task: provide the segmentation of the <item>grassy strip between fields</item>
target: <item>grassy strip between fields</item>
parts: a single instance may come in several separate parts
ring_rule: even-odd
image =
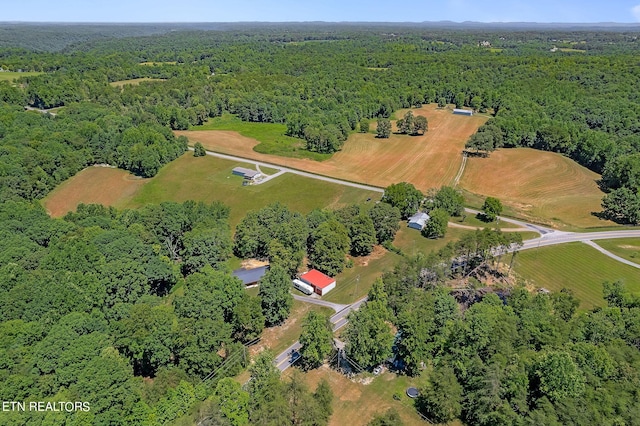
[[[627,239],[598,240],[594,242],[603,248],[629,261],[640,264],[640,238],[630,238]]]
[[[305,143],[303,140],[284,135],[286,131],[286,125],[277,123],[262,123],[246,122],[230,114],[224,114],[220,117],[216,117],[209,120],[206,124],[199,126],[195,126],[190,130],[222,130],[235,131],[246,137],[254,138],[261,143],[254,147],[255,152],[297,158],[307,158],[319,161],[325,160],[331,157],[331,154],[323,154],[311,152],[304,149]]]
[[[523,251],[516,256],[514,271],[529,284],[538,287],[543,287],[552,291],[558,291],[565,287],[571,289],[581,302],[580,309],[589,309],[605,305],[602,293],[602,282],[607,281],[612,282],[621,279],[625,284],[628,291],[635,292],[640,292],[640,272],[636,268],[623,264],[600,253],[593,248],[579,242],[575,242],[551,247],[545,247]]]

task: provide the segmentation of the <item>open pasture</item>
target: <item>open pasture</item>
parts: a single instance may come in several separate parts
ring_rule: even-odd
[[[333,414],[329,421],[329,426],[340,426],[344,425],[357,426],[369,424],[375,414],[384,414],[388,409],[393,408],[398,412],[404,425],[425,425],[429,424],[422,420],[414,407],[414,401],[405,394],[407,387],[420,385],[420,379],[398,375],[385,371],[379,376],[357,381],[357,379],[351,380],[325,365],[317,369],[302,373],[304,380],[311,390],[315,390],[321,378],[327,380],[334,394],[333,405]],[[295,369],[287,369],[284,375],[289,377],[295,373]],[[394,399],[394,394],[398,394],[399,400]]]
[[[93,203],[118,206],[121,200],[131,196],[144,185],[145,180],[120,169],[106,167],[92,166],[81,171],[58,186],[45,197],[42,202],[45,208],[52,217],[60,217],[71,211],[75,210],[80,203],[89,204]]]
[[[535,150],[528,148],[499,149],[486,158],[470,157],[460,183],[461,187],[475,194],[499,198],[505,206],[506,210],[524,218],[542,222],[559,227],[579,228],[611,226],[612,222],[601,220],[590,213],[602,211],[600,204],[604,193],[599,189],[597,182],[600,176],[559,154]]]
[[[22,77],[35,76],[43,73],[39,72],[17,72],[4,71],[0,72],[0,81],[7,81],[11,82],[16,80]]]
[[[44,199],[44,205],[55,218],[75,209],[79,203],[97,203],[124,208],[137,208],[149,203],[159,203],[163,201],[178,201],[194,200],[207,202],[220,201],[231,207],[231,225],[235,226],[249,210],[258,209],[278,200],[293,210],[305,213],[315,208],[338,208],[353,203],[364,203],[368,198],[379,199],[380,193],[320,181],[291,174],[285,174],[263,184],[258,185],[242,186],[242,178],[230,173],[235,166],[254,167],[250,165],[207,156],[196,158],[189,152],[163,167],[154,178],[142,179],[118,169],[91,166],[64,182]]]
[[[122,88],[127,85],[139,85],[140,83],[147,82],[154,82],[165,81],[165,79],[161,79],[144,77],[145,78],[140,78],[125,80],[117,81],[109,83],[111,87],[117,87]]]
[[[621,279],[629,292],[640,292],[640,270],[621,263],[602,254],[593,248],[579,242],[527,250],[520,252],[515,259],[514,270],[518,276],[527,281],[527,283],[536,287],[543,287],[552,291],[559,291],[565,287],[571,289],[581,302],[580,309],[588,309],[606,305],[602,293],[602,282],[607,281],[611,282]]]
[[[337,178],[383,187],[402,181],[412,182],[419,189],[425,191],[430,188],[450,184],[458,171],[462,158],[461,153],[468,138],[486,121],[486,117],[477,116],[469,117],[454,115],[447,109],[439,109],[434,105],[427,105],[413,111],[415,115],[425,115],[429,123],[429,131],[420,136],[398,135],[394,134],[388,139],[378,139],[372,134],[354,134],[349,137],[341,151],[336,153],[330,159],[320,162],[309,159],[289,158],[255,152],[254,148],[259,143],[256,139],[242,136],[233,131],[181,131],[176,134],[187,136],[192,143],[201,142],[208,150],[260,160]],[[400,118],[405,111],[399,111],[396,115]]]

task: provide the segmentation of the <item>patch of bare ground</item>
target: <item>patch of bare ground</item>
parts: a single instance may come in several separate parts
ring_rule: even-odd
[[[61,184],[43,199],[42,203],[49,214],[53,217],[60,217],[71,211],[75,211],[79,204],[101,204],[109,206],[117,205],[120,200],[132,196],[146,181],[123,170],[110,167],[92,166],[81,171],[71,178]]]

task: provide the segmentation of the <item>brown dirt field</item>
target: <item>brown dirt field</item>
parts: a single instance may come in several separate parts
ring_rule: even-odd
[[[585,227],[612,226],[612,222],[600,220],[590,213],[601,211],[600,203],[604,194],[598,187],[596,182],[601,176],[559,154],[523,148],[497,150],[488,158],[470,157],[460,183],[461,187],[473,193],[500,198],[504,205],[526,218],[544,219],[548,224],[556,226]]]
[[[130,197],[144,184],[145,180],[122,170],[108,167],[91,166],[81,171],[71,178],[61,184],[43,199],[43,204],[48,213],[53,217],[60,217],[71,211],[75,211],[80,203],[88,204],[93,203],[108,205],[117,205],[117,201]]]
[[[451,183],[459,168],[461,160],[461,152],[467,139],[486,121],[486,117],[477,116],[469,117],[453,115],[450,110],[439,110],[434,104],[413,110],[414,115],[423,115],[428,118],[429,130],[424,136],[393,135],[388,139],[376,139],[373,134],[352,134],[341,151],[335,154],[328,160],[322,162],[306,159],[288,158],[254,152],[253,147],[259,142],[251,138],[244,137],[233,131],[180,131],[175,134],[187,136],[193,142],[200,142],[207,148],[218,152],[245,157],[309,171],[328,176],[384,187],[390,184],[405,181],[413,183],[416,187],[424,191],[430,188]],[[397,116],[402,116],[406,110],[397,112]]]

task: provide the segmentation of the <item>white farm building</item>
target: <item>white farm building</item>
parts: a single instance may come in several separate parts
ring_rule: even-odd
[[[422,230],[428,221],[429,221],[430,217],[427,213],[422,212],[418,212],[412,216],[408,221],[408,227],[413,229]]]
[[[453,112],[453,114],[462,115],[471,116],[473,115],[473,111],[472,110],[458,109],[454,109]]]

